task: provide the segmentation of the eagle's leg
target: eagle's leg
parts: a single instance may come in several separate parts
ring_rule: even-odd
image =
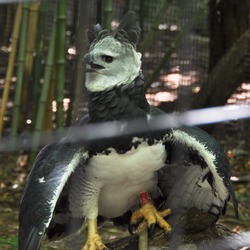
[[[131,218],[130,221],[130,228],[129,226],[130,233],[135,233],[135,229],[136,227],[139,229],[138,224],[139,224],[145,220],[146,220],[149,231],[149,234],[153,231],[156,224],[157,224],[162,228],[163,228],[166,233],[168,233],[171,231],[171,227],[164,218],[165,217],[171,213],[171,209],[166,209],[163,211],[157,211],[157,210],[153,204],[150,195],[146,192],[142,192],[144,193],[140,193],[140,200],[141,208],[133,213]],[[136,231],[139,235],[140,234],[140,230]]]
[[[87,220],[88,228],[88,237],[86,242],[85,245],[82,250],[100,250],[107,249],[107,248],[102,241],[101,237],[98,233],[97,228],[97,218],[93,219],[89,219]]]

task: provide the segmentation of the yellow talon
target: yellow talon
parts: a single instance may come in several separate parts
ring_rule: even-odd
[[[170,232],[171,230],[171,226],[164,220],[164,216],[165,217],[171,213],[171,211],[170,209],[166,209],[166,210],[160,212],[158,211],[157,210],[153,204],[149,203],[146,204],[144,204],[140,209],[133,213],[132,217],[131,218],[131,224],[134,225],[139,224],[137,223],[143,219],[145,219],[147,222],[148,228],[157,223],[161,228],[163,228],[166,233]]]
[[[97,229],[97,219],[88,219],[88,237],[86,242],[82,250],[100,250],[107,249],[107,248],[102,241],[101,236],[98,234]]]

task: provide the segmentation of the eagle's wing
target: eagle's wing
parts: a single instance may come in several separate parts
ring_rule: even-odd
[[[194,207],[206,212],[213,214],[218,217],[225,212],[226,205],[229,198],[231,196],[235,209],[236,217],[238,214],[237,203],[230,179],[230,166],[227,157],[219,143],[212,137],[204,131],[196,127],[182,127],[184,128],[171,129],[165,139],[165,145],[167,153],[167,157],[166,166],[159,171],[159,186],[161,190],[166,198],[165,202],[167,206],[177,211],[186,210]]]
[[[31,250],[38,249],[41,243],[42,238],[51,221],[57,201],[66,183],[72,173],[81,162],[84,162],[84,155],[85,153],[83,147],[79,147],[68,143],[64,140],[62,140],[57,143],[51,144],[41,150],[36,159],[32,170],[29,176],[21,202],[19,221],[19,250]]]

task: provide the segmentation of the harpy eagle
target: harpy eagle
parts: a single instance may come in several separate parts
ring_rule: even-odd
[[[106,248],[97,230],[97,216],[112,219],[120,218],[125,214],[131,213],[130,227],[132,231],[143,218],[147,222],[149,229],[156,223],[167,232],[171,231],[171,226],[164,218],[170,213],[170,209],[175,213],[182,213],[193,208],[215,215],[217,218],[224,213],[228,199],[231,195],[236,211],[237,205],[230,179],[230,169],[228,160],[222,149],[215,139],[197,127],[186,127],[144,132],[131,134],[126,134],[126,122],[135,119],[146,124],[165,113],[155,107],[150,106],[145,97],[143,76],[141,70],[141,54],[135,50],[140,36],[140,29],[137,25],[135,13],[130,10],[124,18],[117,29],[112,32],[102,30],[99,24],[87,31],[90,47],[89,51],[84,58],[86,65],[86,85],[89,100],[88,105],[89,111],[87,115],[80,119],[76,123],[69,131],[66,137],[43,148],[38,155],[28,178],[21,202],[19,221],[19,250],[34,250],[40,248],[42,239],[45,234],[50,238],[70,233],[80,227],[84,220],[88,222],[88,237],[83,249],[101,249]],[[124,135],[118,138],[107,138],[88,143],[82,143],[76,140],[84,130],[80,128],[86,124],[95,124],[107,121],[111,122],[124,121]],[[160,199],[162,212],[157,211],[156,204]],[[134,210],[139,206],[139,210]]]

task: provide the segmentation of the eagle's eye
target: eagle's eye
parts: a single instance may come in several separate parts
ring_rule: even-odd
[[[106,62],[107,63],[111,63],[113,61],[113,57],[111,56],[103,55],[102,58],[102,60]]]

